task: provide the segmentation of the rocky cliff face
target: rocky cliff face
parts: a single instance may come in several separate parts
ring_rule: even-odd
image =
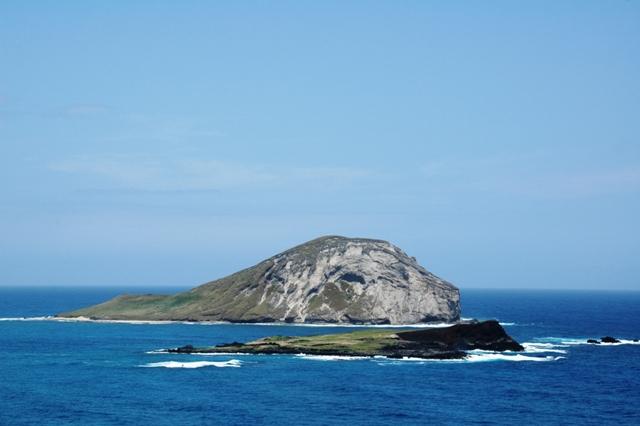
[[[286,251],[240,272],[173,296],[123,296],[100,305],[61,315],[113,319],[222,320],[238,322],[302,322],[404,324],[435,321],[453,321],[460,318],[459,293],[457,288],[427,271],[401,250],[386,241],[330,236],[316,239]]]

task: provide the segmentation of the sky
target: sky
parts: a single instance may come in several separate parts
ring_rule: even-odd
[[[232,273],[299,243],[327,234],[388,239],[431,271],[463,288],[640,289],[640,1],[461,2],[409,1],[219,1],[4,1],[0,2],[0,286],[192,286]]]

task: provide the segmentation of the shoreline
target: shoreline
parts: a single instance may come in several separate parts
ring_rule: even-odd
[[[61,317],[50,315],[48,316],[22,317],[8,317],[0,318],[0,322],[21,321],[27,322],[32,321],[73,322],[83,322],[113,324],[152,325],[165,325],[176,324],[199,325],[240,325],[245,326],[249,325],[282,327],[286,326],[301,327],[313,327],[324,328],[333,327],[356,328],[443,328],[458,324],[462,324],[478,320],[470,318],[461,318],[460,321],[449,323],[426,323],[404,324],[361,324],[339,323],[297,323],[275,322],[242,322],[220,321],[195,321],[173,320],[129,320],[107,319],[98,319],[80,316],[76,317]],[[507,326],[516,324],[513,322],[502,322],[499,324]]]

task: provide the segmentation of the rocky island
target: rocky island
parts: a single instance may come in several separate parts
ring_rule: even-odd
[[[191,345],[166,350],[172,353],[238,353],[261,354],[297,354],[318,355],[363,356],[367,357],[382,356],[393,358],[455,359],[464,358],[469,350],[506,351],[521,351],[525,349],[507,334],[497,321],[490,321],[462,323],[447,327],[404,331],[385,329],[370,329],[346,333],[310,336],[271,336],[247,343],[236,342],[205,348],[196,348]]]
[[[175,295],[123,295],[101,304],[56,315],[65,318],[82,317],[101,320],[144,320],[259,322],[377,324],[410,324],[430,322],[454,322],[460,319],[459,291],[455,286],[429,272],[396,246],[381,240],[335,236],[325,236],[308,242],[285,251],[244,270]]]

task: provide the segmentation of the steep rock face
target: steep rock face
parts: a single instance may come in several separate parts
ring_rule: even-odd
[[[61,315],[113,319],[222,320],[240,322],[273,322],[380,323],[413,323],[435,321],[452,321],[460,318],[459,293],[457,288],[427,271],[400,249],[385,241],[378,240],[330,236],[316,239],[281,253],[254,266],[224,278],[205,284],[190,291],[172,296],[123,296],[100,305]]]
[[[287,251],[268,260],[265,272],[260,281],[262,294],[260,304],[280,313],[280,320],[297,322],[412,323],[439,320],[454,320],[459,318],[459,295],[457,289],[425,270],[398,248],[385,241],[336,237],[324,237]]]

